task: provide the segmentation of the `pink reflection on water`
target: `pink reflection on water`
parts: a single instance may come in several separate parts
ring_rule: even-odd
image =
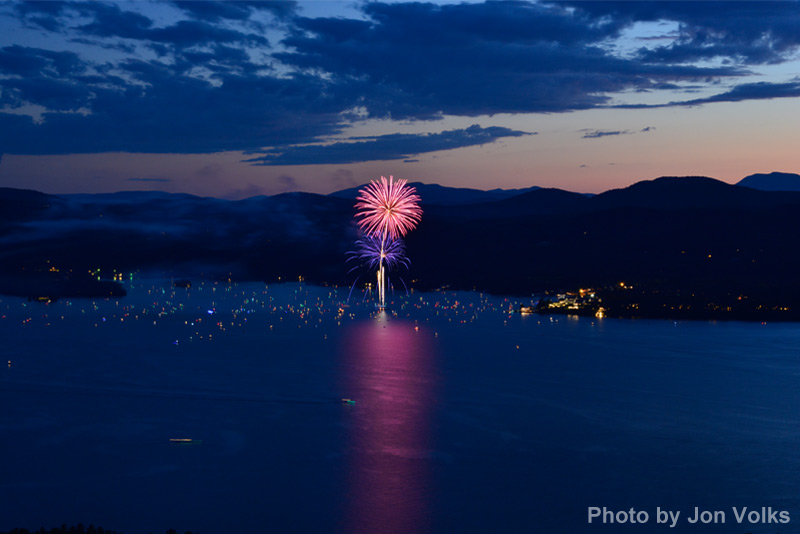
[[[412,323],[387,318],[385,313],[377,318],[354,326],[345,338],[342,357],[342,382],[346,396],[356,400],[356,405],[344,407],[350,410],[348,421],[349,425],[347,509],[345,531],[355,533],[423,533],[428,531],[429,474],[433,449],[430,432],[434,395],[434,352],[430,344],[431,333],[422,328],[417,331]]]

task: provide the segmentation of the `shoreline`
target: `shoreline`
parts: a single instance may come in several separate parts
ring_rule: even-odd
[[[643,291],[598,290],[590,300],[568,306],[562,301],[551,301],[549,297],[554,296],[555,292],[528,294],[512,294],[473,287],[469,289],[447,285],[433,288],[416,286],[408,288],[412,293],[473,292],[514,301],[514,312],[520,312],[521,306],[538,315],[558,315],[597,318],[712,321],[775,322],[800,322],[800,304],[793,306],[791,302],[757,304],[753,298],[731,301],[730,295],[689,299],[677,299],[672,295],[661,298]],[[0,296],[24,298],[44,303],[64,298],[120,298],[128,295],[123,283],[110,280],[99,280],[86,276],[48,276],[52,273],[37,272],[28,274],[0,275]],[[195,280],[205,282],[283,284],[305,284],[321,287],[350,288],[350,285],[321,282],[294,277],[271,280],[224,279],[214,276],[179,277],[166,275],[152,278],[171,282],[174,286],[190,290]],[[565,293],[569,297],[579,293]]]

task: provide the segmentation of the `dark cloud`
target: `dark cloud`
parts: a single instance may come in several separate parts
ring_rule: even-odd
[[[212,78],[219,79],[225,75],[250,75],[273,70],[270,66],[260,65],[252,63],[247,52],[243,49],[225,45],[215,45],[211,47],[207,47],[203,50],[193,49],[175,51],[173,69],[181,73],[190,73],[199,67],[205,68],[210,73]]]
[[[37,78],[20,78],[3,80],[3,94],[0,98],[1,103],[13,106],[18,106],[28,102],[33,102],[55,111],[75,111],[88,105],[92,95],[85,86],[66,80],[48,77],[41,77]]]
[[[249,56],[243,49],[221,45],[217,45],[209,50],[192,50],[183,52],[181,58],[195,65],[202,64],[216,63],[220,65],[235,65],[239,66],[246,65],[249,61]]]
[[[14,45],[0,48],[0,110],[42,105],[45,111],[35,118],[0,111],[0,145],[5,153],[26,154],[92,153],[109,151],[199,153],[232,150],[263,152],[265,147],[280,147],[256,160],[265,165],[292,164],[302,161],[339,163],[383,159],[411,159],[416,154],[488,142],[513,132],[479,128],[424,135],[390,135],[330,145],[301,146],[344,131],[352,122],[367,117],[426,120],[446,115],[473,116],[503,113],[561,112],[601,107],[647,107],[611,103],[623,91],[683,91],[750,75],[750,64],[781,62],[796,55],[800,42],[798,2],[539,2],[506,1],[456,4],[371,2],[360,5],[364,18],[299,18],[295,2],[177,2],[170,11],[183,18],[164,26],[144,10],[129,11],[130,3],[88,2],[17,2],[12,4],[15,15],[26,26],[61,33],[66,40],[115,50],[97,55]],[[680,25],[676,37],[632,55],[619,55],[610,44],[632,23],[666,21]],[[799,81],[784,83],[741,84],[719,95],[663,105],[686,105],[798,96]],[[277,49],[258,28],[256,13],[270,12],[288,33]],[[596,131],[587,138],[631,133]]]
[[[626,109],[639,109],[684,106],[694,106],[712,103],[727,102],[738,102],[752,100],[762,100],[780,98],[795,98],[800,97],[800,78],[793,81],[784,83],[761,82],[742,84],[734,87],[728,91],[707,97],[681,101],[674,101],[664,104],[651,105],[647,104],[619,105],[614,107]]]
[[[6,79],[0,79],[0,104],[10,108],[18,107],[28,103],[34,103],[54,111],[73,111],[87,106],[93,94],[85,84],[88,67],[74,52],[57,52],[36,48],[14,45],[0,49],[0,74],[6,75]]]
[[[84,62],[74,52],[58,52],[39,48],[25,47],[16,45],[0,48],[0,73],[10,75],[29,77],[47,76],[52,77],[67,77],[84,71]]]
[[[583,134],[580,138],[585,139],[598,139],[601,137],[606,137],[620,135],[632,135],[636,133],[642,133],[651,132],[657,128],[654,126],[646,126],[639,131],[629,130],[594,130],[587,128],[578,131]]]
[[[363,8],[371,20],[319,19],[298,19],[296,32],[283,42],[291,51],[275,55],[283,62],[304,69],[318,69],[328,73],[339,86],[360,94],[370,115],[382,117],[428,119],[442,113],[469,116],[494,113],[551,112],[592,108],[607,104],[610,92],[651,89],[663,83],[744,74],[741,69],[726,66],[705,68],[688,65],[652,64],[615,56],[597,45],[603,39],[616,36],[624,25],[609,17],[594,17],[574,9],[521,2],[454,5],[369,3]]]
[[[214,43],[246,43],[256,45],[268,45],[267,39],[260,35],[252,33],[245,33],[220,27],[201,21],[180,21],[169,27],[150,30],[144,38],[156,42],[167,43],[182,46],[189,46],[197,44]]]
[[[655,130],[657,128],[650,126],[642,128],[639,132],[631,130],[603,130],[583,129],[578,131],[583,133],[582,138],[587,139],[592,139],[610,136],[629,135],[639,133],[644,133]]]
[[[79,3],[68,4],[82,15],[90,17],[94,20],[76,28],[77,31],[83,34],[101,37],[118,37],[134,39],[146,39],[154,22],[149,18],[138,13],[121,9],[119,5],[100,2],[91,2]]]
[[[95,38],[76,37],[69,40],[72,43],[76,43],[103,48],[110,50],[117,50],[125,52],[129,54],[136,54],[136,46],[122,41],[111,41]]]
[[[268,41],[263,36],[252,33],[245,33],[199,20],[182,20],[170,26],[154,29],[152,20],[145,16],[135,12],[122,10],[117,4],[105,4],[98,2],[78,4],[81,12],[92,16],[94,20],[75,29],[83,34],[98,37],[117,37],[173,45],[181,47],[210,43],[243,43],[267,45]]]
[[[221,1],[204,1],[182,0],[170,2],[175,6],[181,9],[193,18],[213,22],[217,22],[225,19],[234,20],[246,20],[250,18],[251,14],[250,6],[246,3],[230,1],[225,2]]]
[[[15,3],[15,11],[20,15],[24,16],[47,15],[57,16],[63,12],[66,7],[68,7],[71,2],[67,1],[55,0],[43,2],[36,0],[23,0]]]
[[[269,43],[263,35],[235,30],[219,25],[211,24],[225,18],[237,18],[221,16],[224,12],[230,15],[244,10],[249,11],[248,3],[220,2],[186,2],[185,10],[195,13],[219,13],[216,17],[197,17],[190,20],[181,20],[172,25],[164,27],[155,27],[152,19],[138,12],[122,9],[119,4],[96,1],[90,2],[25,2],[18,4],[17,11],[27,22],[38,25],[49,31],[65,31],[68,14],[91,19],[87,22],[69,29],[85,36],[107,38],[119,38],[137,40],[152,46],[159,44],[173,45],[181,47],[211,43],[245,43],[264,46]],[[280,8],[276,5],[275,12],[285,12],[288,8]]]
[[[705,60],[713,60],[719,58],[733,58],[751,63],[771,63],[780,61],[780,56],[768,47],[760,46],[745,46],[734,44],[726,44],[698,43],[696,38],[684,43],[676,43],[654,49],[644,49],[640,51],[639,58],[646,63],[687,63]]]
[[[612,136],[627,135],[635,133],[635,132],[628,130],[607,131],[599,130],[579,130],[583,133],[582,138],[587,139],[602,138],[600,137]]]
[[[219,85],[194,77],[176,74],[175,67],[156,62],[130,60],[117,66],[132,83],[109,83],[113,77],[83,84],[79,79],[57,80],[51,77],[25,79],[1,80],[3,100],[14,97],[14,104],[47,102],[64,109],[90,108],[90,113],[43,113],[41,122],[34,121],[31,117],[0,112],[0,146],[9,154],[83,153],[117,151],[161,153],[205,153],[229,150],[255,150],[261,147],[306,142],[321,136],[339,133],[345,124],[340,112],[344,101],[326,93],[324,81],[316,77],[299,75],[279,78],[249,74],[244,75],[230,74],[221,75]]]
[[[473,125],[468,128],[459,130],[451,130],[439,133],[417,134],[392,134],[371,138],[352,138],[358,140],[351,142],[341,142],[328,145],[308,145],[279,148],[264,156],[246,160],[261,165],[345,164],[364,161],[404,159],[416,154],[486,144],[503,137],[516,137],[535,134],[499,127],[482,128],[478,125]]]
[[[738,85],[729,91],[708,97],[688,101],[671,103],[671,105],[695,105],[719,102],[738,102],[746,100],[756,100],[780,98],[791,98],[800,97],[800,80],[786,83],[773,83],[763,82],[744,84]]]
[[[558,5],[573,7],[588,17],[595,18],[609,17],[621,24],[628,22],[644,22],[671,21],[679,23],[679,33],[675,42],[652,49],[643,49],[638,56],[642,61],[660,63],[683,63],[720,58],[752,64],[777,63],[790,59],[800,46],[800,2],[792,1],[725,1],[703,2],[670,1],[646,2],[563,2]]]
[[[172,4],[181,9],[193,18],[214,22],[225,20],[246,20],[250,18],[254,10],[263,10],[268,11],[279,17],[288,17],[296,11],[298,4],[294,1],[275,0],[267,1],[262,0],[250,1],[219,1],[203,0],[199,1],[189,0],[172,1]]]
[[[63,23],[61,19],[62,14],[69,6],[70,2],[53,0],[54,1],[44,1],[26,0],[14,4],[14,9],[16,13],[22,20],[35,27],[37,26],[48,31],[57,32],[63,28]]]

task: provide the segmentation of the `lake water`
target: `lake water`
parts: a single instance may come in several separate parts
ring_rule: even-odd
[[[284,285],[201,283],[188,290],[172,288],[170,282],[131,282],[128,297],[115,301],[67,300],[46,304],[2,297],[0,319],[3,348],[0,389],[0,530],[89,523],[128,533],[163,532],[169,529],[215,534],[247,532],[379,533],[684,532],[793,533],[800,519],[800,324],[590,319],[510,313],[520,302],[473,293],[416,293],[396,298],[388,313],[380,313],[356,290],[348,307],[341,307],[350,289]],[[601,518],[588,522],[590,507],[647,512],[647,523],[603,524]],[[763,523],[736,522],[733,510],[787,512],[790,524]],[[695,509],[717,511],[715,524],[688,523]],[[657,523],[657,509],[681,512],[675,527]]]

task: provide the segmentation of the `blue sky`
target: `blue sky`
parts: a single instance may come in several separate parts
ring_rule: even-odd
[[[0,185],[59,193],[154,189],[232,198],[294,190],[329,192],[387,174],[431,183],[478,188],[541,186],[596,192],[663,175],[707,175],[733,182],[753,172],[798,171],[796,118],[800,109],[800,5],[796,2],[212,2],[141,2],[0,2]]]

